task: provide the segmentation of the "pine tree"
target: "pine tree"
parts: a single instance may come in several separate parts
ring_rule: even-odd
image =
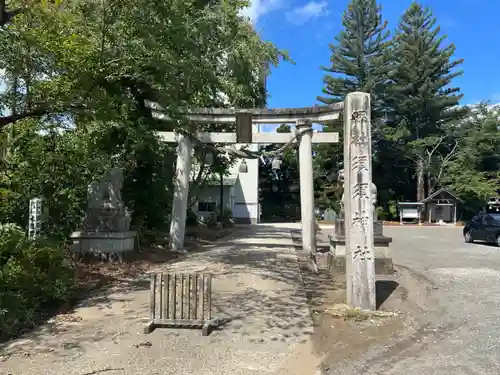
[[[345,11],[342,20],[343,29],[335,39],[335,43],[330,45],[331,52],[330,67],[321,68],[327,73],[324,78],[323,96],[316,98],[321,102],[327,104],[343,101],[349,92],[360,91],[371,93],[372,105],[372,149],[375,156],[374,167],[376,170],[380,136],[379,128],[381,124],[378,120],[384,115],[385,111],[384,107],[385,85],[390,67],[390,42],[389,37],[390,33],[387,29],[387,22],[383,21],[381,8],[375,0],[352,0]],[[341,135],[339,144],[321,145],[315,146],[316,153],[315,162],[316,184],[319,186],[330,185],[330,190],[337,184],[325,176],[336,176],[343,159],[342,134],[342,125],[341,120],[324,127],[323,131],[336,131]],[[337,193],[330,195],[325,195],[323,204],[335,207],[335,201],[341,197]]]
[[[390,102],[394,110],[393,123],[394,139],[404,146],[406,156],[414,162],[417,181],[417,202],[425,198],[425,187],[426,171],[434,168],[430,153],[433,149],[433,155],[437,155],[446,144],[443,140],[446,135],[446,125],[464,115],[463,109],[455,108],[462,96],[459,88],[450,86],[454,78],[462,74],[462,71],[455,71],[456,67],[463,63],[462,59],[457,60],[451,59],[456,49],[453,44],[442,46],[446,36],[440,36],[440,29],[430,9],[422,7],[419,3],[413,2],[403,15],[396,31],[393,48],[394,64],[391,75],[392,85]],[[449,151],[443,148],[442,153]]]
[[[332,52],[331,59],[331,67],[322,69],[329,73],[324,78],[324,85],[323,92],[327,97],[317,97],[320,102],[327,104],[342,101],[348,93],[356,91],[372,93],[372,108],[376,110],[381,106],[380,102],[389,69],[390,56],[389,51],[390,41],[388,40],[390,32],[386,30],[387,22],[382,20],[381,6],[378,5],[376,0],[352,0],[343,16],[342,23],[344,28],[335,39],[337,43],[329,45]],[[379,116],[379,112],[371,115]]]

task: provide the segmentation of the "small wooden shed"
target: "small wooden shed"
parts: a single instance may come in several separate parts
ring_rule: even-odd
[[[423,204],[423,212],[424,216],[423,219],[429,223],[441,223],[456,224],[457,220],[457,205],[463,201],[454,193],[450,190],[445,188],[441,188],[420,202]]]

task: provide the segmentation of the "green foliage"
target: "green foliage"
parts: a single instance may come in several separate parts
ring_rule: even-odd
[[[455,45],[442,46],[446,36],[439,36],[440,29],[436,24],[436,19],[429,8],[424,8],[417,3],[413,3],[403,16],[396,32],[394,43],[394,57],[393,70],[391,74],[392,85],[391,90],[392,97],[391,101],[396,113],[396,118],[399,122],[395,135],[409,142],[409,151],[415,154],[420,154],[422,149],[434,144],[433,139],[428,141],[424,138],[442,134],[442,128],[445,123],[463,116],[463,109],[455,108],[462,96],[457,87],[449,87],[453,79],[464,72],[455,70],[464,60],[452,60],[455,50]]]
[[[238,0],[200,4],[199,0],[175,0],[164,2],[142,0],[131,3],[106,0],[97,3],[90,0],[66,1],[63,7],[60,2],[44,2],[29,0],[23,13],[0,34],[0,59],[11,80],[22,78],[24,86],[29,85],[29,96],[17,90],[10,91],[0,99],[0,104],[12,108],[13,96],[20,116],[31,116],[48,113],[68,112],[85,117],[96,117],[102,120],[135,120],[139,117],[154,123],[145,102],[151,100],[163,106],[172,117],[179,118],[179,109],[186,106],[257,106],[265,103],[265,93],[262,78],[266,64],[275,64],[286,56],[270,43],[262,41],[250,23],[238,14],[245,2]],[[185,123],[177,122],[169,126],[186,127]],[[16,120],[4,117],[2,125]]]
[[[391,217],[396,217],[398,213],[397,201],[392,200],[388,202],[388,212]]]
[[[442,45],[446,37],[441,35],[436,19],[429,8],[425,8],[414,2],[403,15],[396,32],[394,40],[392,81],[389,101],[393,110],[393,118],[385,129],[387,138],[397,145],[397,149],[404,154],[405,159],[414,162],[417,181],[417,200],[425,199],[440,182],[434,172],[441,170],[441,164],[451,151],[448,143],[442,140],[447,136],[446,129],[448,123],[462,118],[465,114],[463,108],[456,107],[462,96],[459,88],[452,86],[453,79],[464,72],[455,70],[464,60],[454,60],[455,46],[451,44],[446,46]],[[427,173],[427,195],[424,184]]]
[[[331,46],[331,66],[323,69],[329,74],[324,79],[324,96],[317,99],[326,104],[344,100],[347,93],[358,90],[372,93],[372,129],[373,179],[379,189],[380,218],[391,219],[397,216],[397,202],[421,200],[441,187],[449,187],[464,200],[465,208],[474,211],[481,207],[487,197],[497,195],[500,146],[498,142],[498,113],[483,106],[473,109],[457,106],[462,96],[459,88],[453,86],[454,79],[463,73],[458,69],[464,60],[455,58],[455,45],[445,44],[446,36],[442,35],[436,19],[430,10],[415,2],[403,14],[391,40],[379,7],[374,0],[353,0],[344,14],[342,31]],[[323,131],[335,131],[340,133],[340,143],[336,145],[315,145],[314,172],[317,203],[337,209],[342,191],[335,178],[343,160],[342,120],[324,126]]]
[[[49,237],[63,240],[79,225],[85,208],[87,191],[87,185],[93,180],[101,176],[108,163],[103,155],[96,154],[89,146],[88,139],[83,131],[75,130],[61,131],[53,124],[46,124],[35,121],[26,121],[16,127],[15,138],[11,145],[11,154],[9,160],[8,178],[4,178],[4,189],[12,198],[1,201],[0,208],[0,213],[5,216],[0,217],[0,221],[6,222],[13,221],[20,225],[25,226],[27,221],[29,199],[36,197],[42,198],[43,206],[43,232]],[[13,197],[19,197],[14,202]]]
[[[384,87],[390,67],[389,40],[390,32],[386,29],[387,23],[382,20],[381,8],[375,0],[352,0],[344,14],[342,20],[343,29],[335,39],[337,43],[331,45],[331,66],[322,69],[331,74],[324,76],[324,87],[323,91],[328,97],[318,97],[318,100],[326,104],[342,101],[349,92],[360,91],[372,93],[372,108],[378,109],[381,97],[384,92]]]
[[[465,201],[472,212],[481,208],[489,197],[497,196],[500,179],[500,134],[499,130],[500,122],[500,116],[496,111],[483,104],[471,110],[470,116],[460,122],[459,126],[454,126],[452,135],[459,143],[458,150],[446,165],[443,174],[443,183],[450,186]]]
[[[73,270],[66,261],[63,252],[60,248],[47,246],[27,240],[23,229],[13,224],[0,225],[0,339],[4,339],[14,334],[21,328],[33,325],[40,317],[41,308],[53,308],[62,302],[67,301],[73,291],[74,281],[74,275]]]
[[[87,186],[93,181],[99,181],[106,170],[113,166],[121,167],[124,172],[125,180],[122,195],[128,208],[133,212],[133,224],[138,228],[157,228],[167,225],[172,196],[173,147],[161,142],[150,130],[132,127],[97,122],[87,123],[85,127],[79,127],[63,131],[54,124],[39,123],[35,121],[26,121],[16,127],[16,136],[11,145],[11,153],[7,172],[8,178],[4,176],[2,183],[6,198],[0,204],[0,221],[14,221],[20,225],[26,225],[29,199],[39,197],[43,199],[43,232],[50,237],[56,237],[62,240],[80,225],[87,203]]]
[[[14,114],[0,118],[0,127],[16,121],[15,131],[21,128],[23,144],[16,146],[18,154],[7,172],[16,174],[12,180],[4,183],[10,191],[24,195],[18,209],[9,209],[18,223],[26,222],[22,216],[27,200],[35,195],[42,196],[62,220],[53,226],[68,222],[59,235],[64,236],[73,227],[81,213],[87,183],[100,178],[104,170],[112,164],[120,166],[125,171],[124,197],[133,214],[133,223],[138,227],[154,227],[168,224],[168,212],[171,204],[174,157],[174,147],[163,143],[153,134],[153,130],[196,129],[179,115],[182,108],[197,106],[226,106],[251,107],[264,105],[266,96],[263,78],[269,64],[276,64],[286,56],[270,43],[262,41],[250,23],[239,15],[239,11],[247,2],[238,0],[205,3],[198,0],[158,2],[142,1],[131,4],[106,0],[98,3],[89,0],[46,2],[29,0],[23,12],[1,31],[0,60],[6,71],[5,78],[10,87],[0,97],[0,107]],[[161,123],[153,118],[151,112],[146,106],[148,100],[159,103],[175,121]],[[54,128],[76,123],[77,129],[62,135],[47,129],[47,121]],[[62,170],[61,165],[69,157],[65,155],[72,155],[69,166],[81,165],[81,172],[74,169]],[[35,136],[37,142],[31,142],[27,139],[41,129],[51,136]],[[73,190],[61,181],[77,175]],[[219,165],[223,174],[232,161],[222,159]],[[25,178],[14,171],[14,165],[29,173]],[[0,147],[5,157],[5,132]],[[34,121],[18,122],[24,117],[35,117]],[[53,221],[56,214],[47,213],[47,220]],[[26,135],[25,126],[36,128]],[[49,168],[47,158],[56,164]],[[72,137],[78,146],[71,148]],[[75,219],[63,218],[62,212]],[[36,120],[45,115],[42,124]],[[40,168],[44,176],[36,176]],[[22,161],[26,155],[30,162]],[[60,200],[68,203],[59,206]]]
[[[300,203],[298,153],[296,147],[289,147],[282,152],[279,156],[282,162],[278,174],[280,179],[276,179],[276,175],[272,170],[272,158],[268,158],[265,163],[260,162],[259,169],[259,199],[263,221],[276,220],[285,221],[296,220],[300,218]],[[282,124],[275,130],[279,133],[290,133],[290,125]],[[265,151],[272,152],[283,146],[273,144],[265,147]]]
[[[340,202],[342,194],[342,189],[337,180],[338,171],[342,168],[343,161],[342,124],[336,124],[331,126],[324,126],[322,131],[329,132],[339,132],[339,144],[319,144],[314,146],[315,156],[313,160],[313,172],[315,191],[318,192],[317,200],[320,207],[325,208],[329,207],[338,212],[340,208]]]

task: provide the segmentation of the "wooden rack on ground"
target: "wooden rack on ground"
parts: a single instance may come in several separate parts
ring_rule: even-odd
[[[212,319],[212,274],[198,273],[154,273],[151,275],[150,288],[150,316],[147,324],[144,329],[144,333],[150,333],[157,328],[195,328],[202,329],[202,335],[206,337],[217,324],[217,319]]]

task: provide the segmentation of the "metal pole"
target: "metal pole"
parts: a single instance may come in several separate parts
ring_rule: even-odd
[[[220,221],[221,225],[223,221],[224,208],[223,203],[224,205],[224,189],[223,178],[223,174],[224,173],[220,172]]]

